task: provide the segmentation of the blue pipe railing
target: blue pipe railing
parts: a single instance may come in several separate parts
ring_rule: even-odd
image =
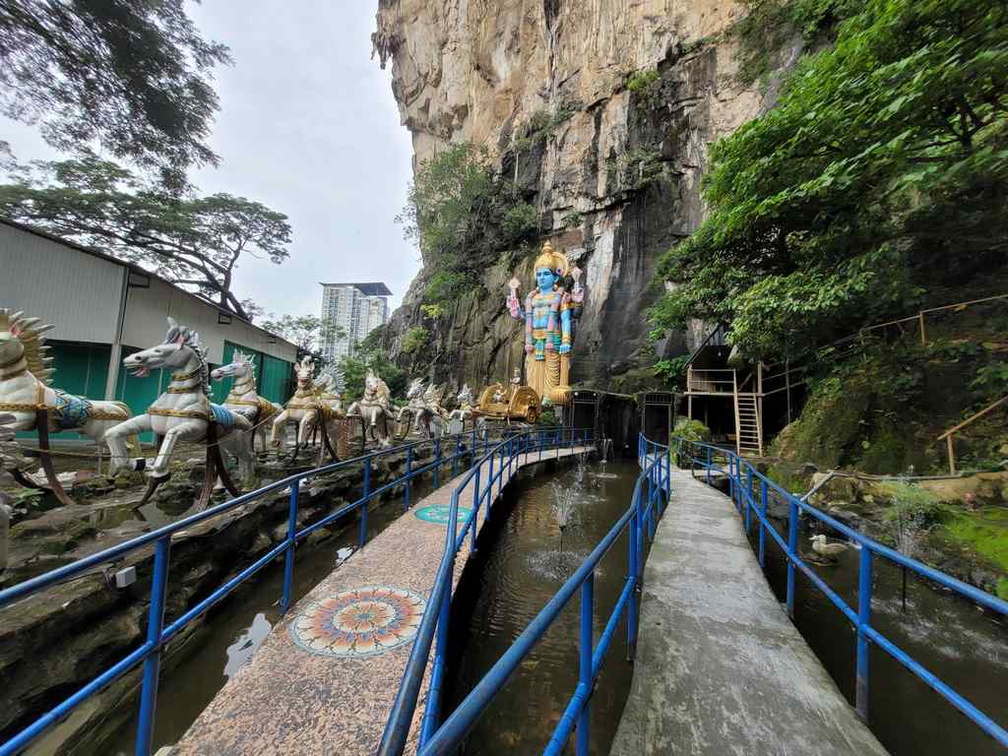
[[[747,460],[730,450],[683,439],[674,439],[681,464],[684,459],[705,469],[708,485],[713,471],[725,475],[729,481],[730,495],[744,521],[747,534],[751,531],[753,513],[758,523],[758,559],[761,566],[765,565],[765,538],[767,533],[782,551],[787,561],[786,605],[789,616],[794,617],[796,575],[799,571],[840,610],[856,631],[855,706],[859,716],[867,722],[869,711],[870,670],[870,644],[875,644],[935,691],[1000,744],[1008,748],[1008,730],[984,713],[888,638],[872,625],[872,602],[874,559],[878,557],[907,569],[1003,617],[1008,617],[1008,602],[909,557],[866,536],[807,503],[762,474]],[[830,527],[860,546],[857,606],[851,606],[801,559],[798,549],[798,527],[801,514],[806,514]],[[768,517],[767,508],[770,492],[776,492],[788,505],[788,530],[786,539],[777,530]],[[718,465],[717,456],[724,458],[727,469]]]
[[[519,436],[501,443],[496,476],[492,466],[498,450],[493,450],[461,480],[453,494],[449,523],[456,516],[459,494],[470,480],[474,480],[474,507],[463,526],[461,539],[448,532],[444,556],[431,593],[430,606],[439,606],[441,610],[425,614],[378,751],[381,756],[399,756],[404,750],[436,628],[438,639],[427,706],[422,722],[418,753],[422,756],[452,753],[507,680],[541,638],[576,593],[580,591],[579,682],[545,750],[547,754],[562,754],[572,732],[576,731],[576,754],[587,756],[590,739],[590,696],[622,616],[627,616],[627,657],[633,656],[637,635],[638,592],[643,568],[645,538],[653,536],[656,522],[666,508],[671,491],[671,466],[668,448],[639,437],[638,456],[644,469],[636,482],[631,504],[596,548],[443,724],[439,722],[448,616],[454,557],[470,527],[475,528],[477,510],[485,499],[489,508],[495,479],[522,452],[526,437]],[[594,644],[594,575],[597,565],[624,531],[629,531],[628,575],[616,604],[596,644]],[[479,475],[484,462],[489,463],[488,479],[481,481]]]
[[[161,659],[165,645],[188,624],[206,612],[275,559],[284,556],[284,576],[280,608],[284,613],[292,603],[295,551],[297,543],[318,529],[331,526],[360,510],[359,548],[367,540],[367,511],[370,502],[403,485],[404,509],[410,509],[411,480],[431,470],[436,482],[441,467],[449,463],[455,471],[461,458],[469,457],[470,463],[482,451],[485,460],[490,448],[489,436],[473,431],[437,440],[416,441],[333,463],[292,475],[143,535],[0,591],[0,612],[9,611],[15,603],[89,572],[98,566],[118,561],[135,552],[153,546],[154,552],[150,602],[145,642],[1,745],[0,756],[12,756],[71,713],[77,706],[138,666],[143,665],[136,748],[136,756],[148,756],[151,752]],[[165,616],[172,537],[179,532],[267,495],[290,488],[286,539],[165,626]],[[298,531],[300,481],[359,465],[363,466],[362,496]],[[375,460],[406,452],[405,472],[390,482],[372,489],[372,466]],[[429,445],[434,449],[430,461],[414,467],[416,450]],[[538,430],[540,443],[559,437],[560,429]],[[441,452],[446,441],[454,453],[445,457]],[[507,438],[493,449],[510,442]]]

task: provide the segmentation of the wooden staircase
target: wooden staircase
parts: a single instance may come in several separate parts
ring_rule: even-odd
[[[735,408],[737,451],[740,455],[755,456],[762,456],[763,452],[762,439],[762,431],[759,413],[759,406],[756,395],[752,393],[735,393]]]

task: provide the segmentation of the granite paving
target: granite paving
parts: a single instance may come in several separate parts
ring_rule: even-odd
[[[422,499],[332,572],[291,609],[263,643],[250,663],[226,684],[171,751],[174,756],[309,754],[350,756],[374,754],[384,729],[445,547],[447,520],[444,507],[462,476],[457,477]],[[430,674],[429,664],[416,711],[407,752],[414,752]],[[505,484],[521,467],[541,461],[538,452],[521,456],[503,478]],[[469,552],[468,541],[456,558],[453,587],[457,584]],[[544,451],[542,461],[575,455],[584,448]],[[460,494],[460,507],[472,507],[473,487],[471,480]],[[478,514],[481,525],[488,515],[485,505]]]

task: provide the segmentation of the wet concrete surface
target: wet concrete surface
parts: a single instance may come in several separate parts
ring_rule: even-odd
[[[673,470],[673,500],[660,523],[645,568],[639,639],[631,692],[611,752],[615,756],[638,756],[649,754],[883,754],[887,752],[858,717],[775,598],[748,543],[741,521],[730,498],[694,479],[687,471]]]

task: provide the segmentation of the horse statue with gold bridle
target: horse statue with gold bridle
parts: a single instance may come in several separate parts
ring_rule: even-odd
[[[325,375],[316,380],[315,375],[316,364],[310,355],[293,364],[297,381],[295,392],[272,422],[271,445],[278,448],[283,444],[280,435],[288,423],[296,423],[294,458],[296,458],[300,448],[307,445],[314,431],[318,429],[321,434],[324,448],[334,460],[348,457],[347,427],[344,421],[347,415],[342,409],[342,398],[334,389],[334,378],[330,375]]]
[[[40,318],[24,318],[22,313],[0,308],[0,411],[14,416],[8,427],[15,431],[37,431],[40,462],[50,488],[62,504],[73,503],[56,476],[49,451],[49,433],[72,430],[91,439],[98,448],[98,467],[100,472],[103,445],[110,429],[130,417],[130,410],[123,402],[88,399],[61,391],[51,386],[52,360],[47,355],[44,333],[54,327],[50,325],[39,326]],[[46,488],[29,478],[19,469],[10,472],[20,485],[35,488]]]
[[[449,425],[449,432],[455,434],[464,432],[465,428],[465,424],[467,420],[471,422],[474,420],[474,393],[467,383],[463,385],[456,398],[458,406],[450,412],[448,417]]]
[[[392,435],[389,430],[389,423],[392,419],[394,411],[391,403],[391,392],[384,380],[379,377],[373,370],[369,369],[365,377],[365,386],[362,398],[352,403],[347,411],[348,417],[360,417],[363,424],[363,432],[379,442],[380,446],[385,448],[391,445]]]
[[[415,423],[423,438],[430,439],[442,436],[448,413],[441,406],[444,390],[439,388],[433,383],[424,388],[422,379],[413,379],[407,391],[407,404],[400,409],[397,416],[398,428],[397,436],[401,439],[408,436],[411,426]]]
[[[255,365],[249,356],[236,349],[230,363],[214,369],[210,374],[212,381],[219,381],[232,376],[234,380],[231,388],[222,405],[233,412],[246,416],[252,424],[254,429],[253,450],[266,451],[270,421],[282,411],[283,407],[259,395],[256,391]]]
[[[136,377],[146,377],[151,371],[164,368],[172,371],[171,380],[164,392],[150,405],[145,413],[120,423],[107,431],[106,439],[112,454],[113,470],[144,470],[145,459],[129,460],[126,455],[125,438],[141,432],[153,431],[160,439],[157,455],[150,471],[147,490],[137,507],[145,504],[157,487],[170,476],[169,463],[178,442],[204,443],[206,447],[206,466],[203,486],[196,508],[203,509],[208,504],[214,483],[219,478],[230,493],[237,496],[240,492],[228,473],[220,453],[221,448],[237,459],[240,479],[244,485],[250,485],[255,475],[252,451],[252,424],[247,417],[209,401],[209,373],[205,352],[198,333],[170,318],[164,343],[127,356],[123,361],[123,366]]]

